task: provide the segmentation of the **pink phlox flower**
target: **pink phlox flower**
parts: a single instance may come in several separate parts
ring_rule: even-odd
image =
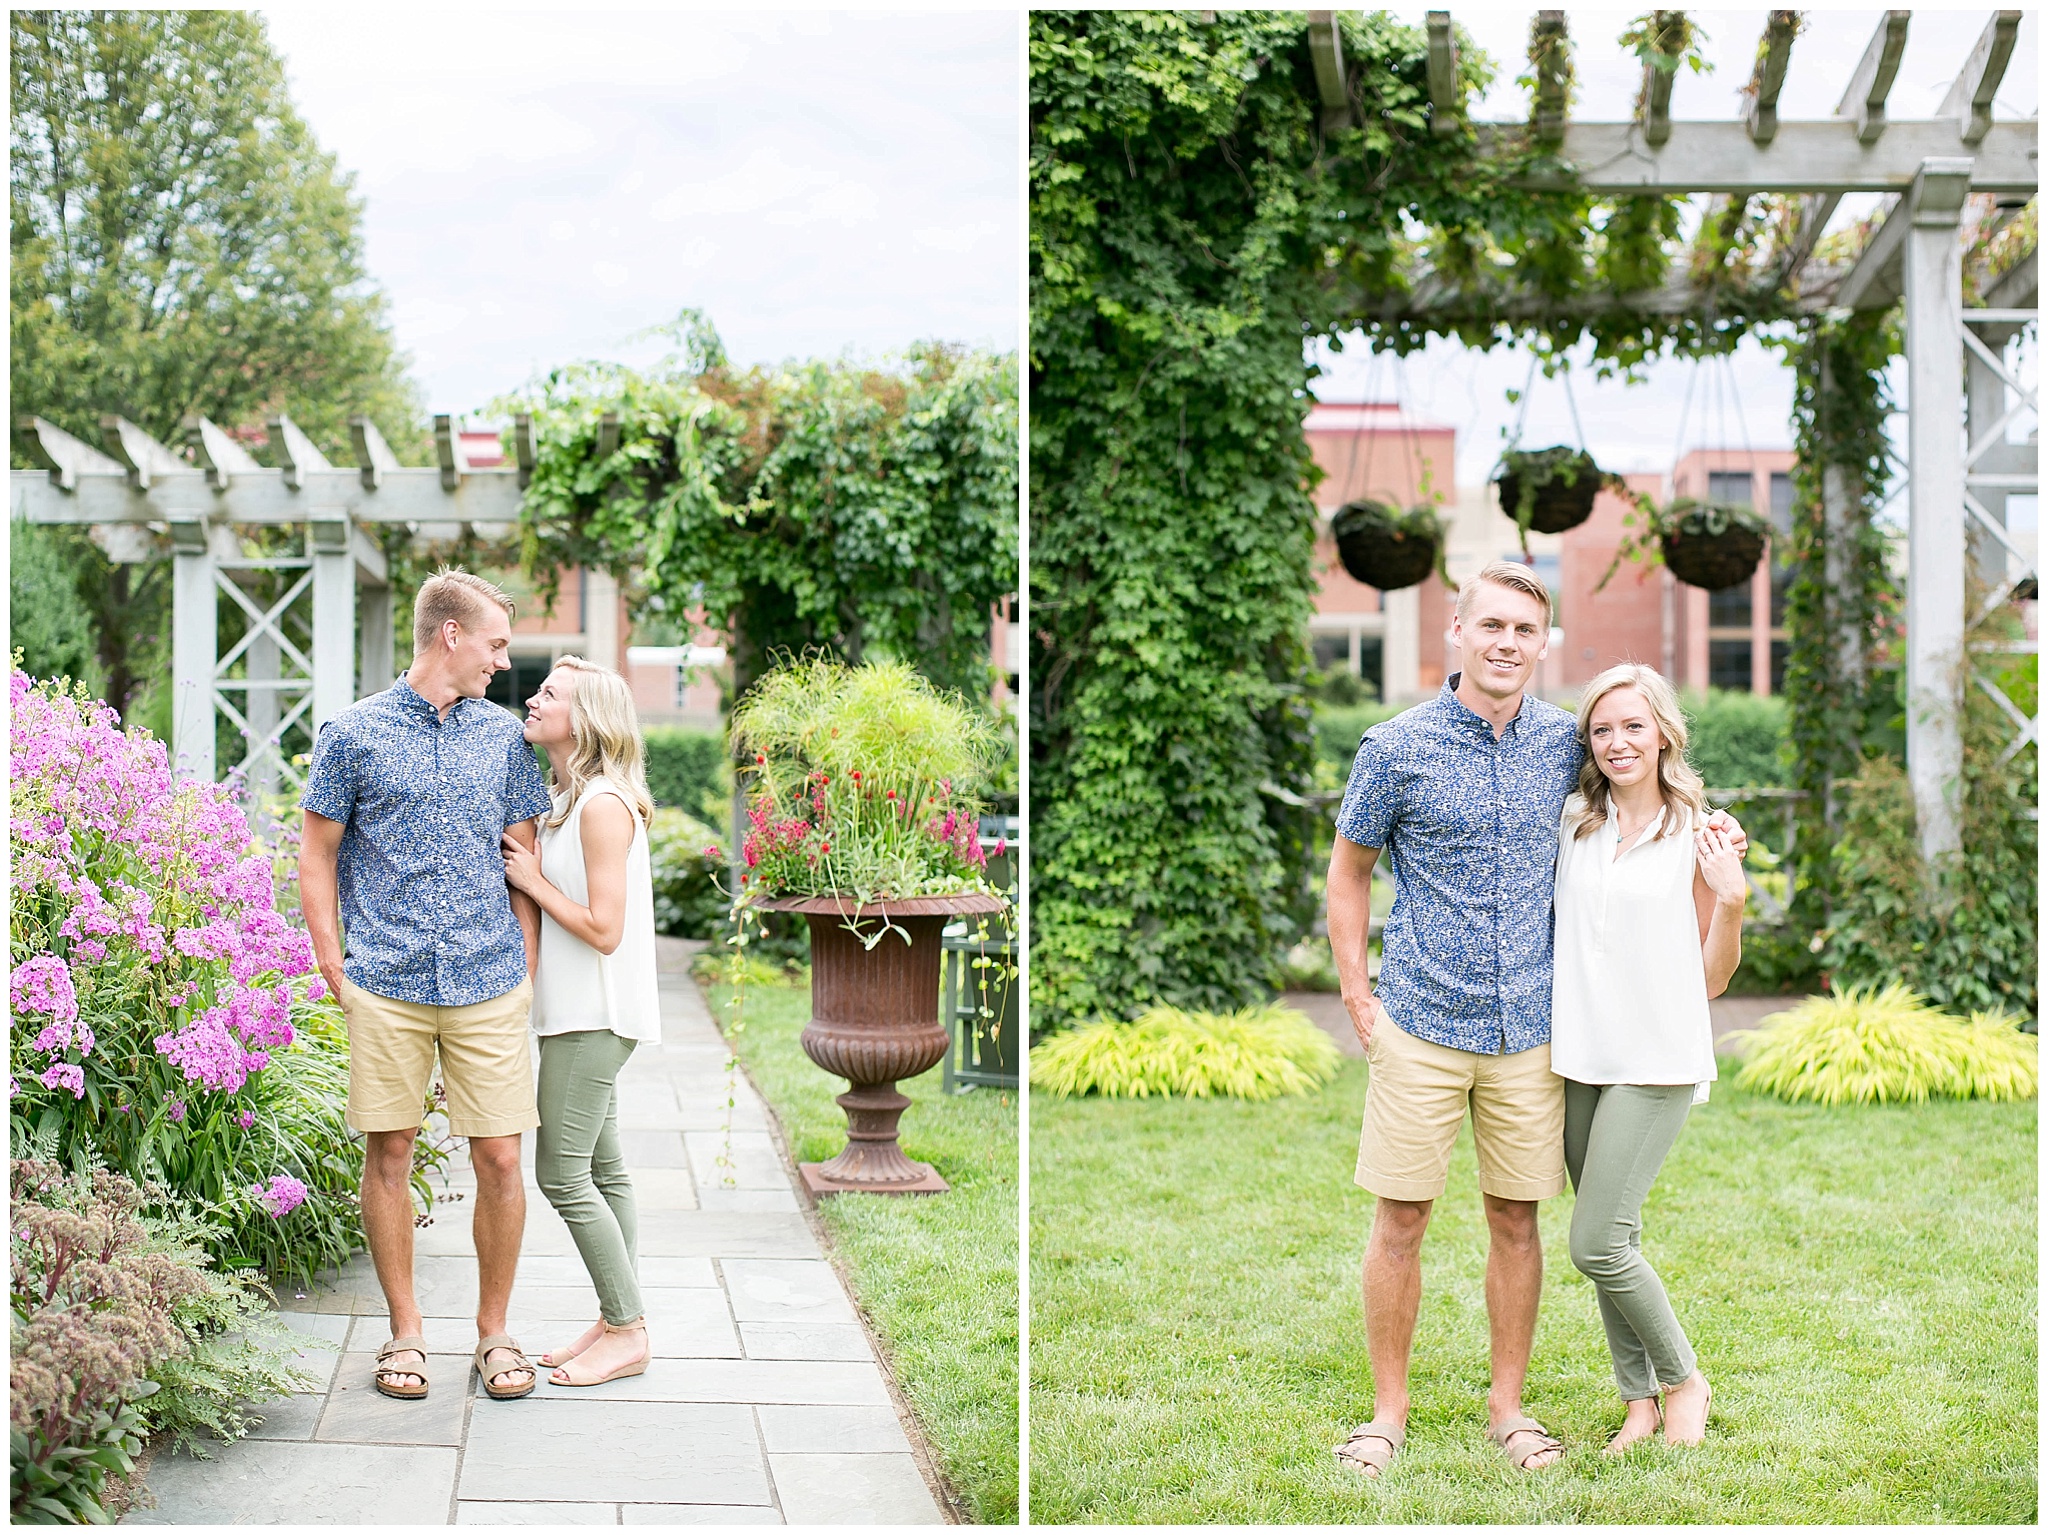
[[[175,1123],[181,1123],[185,1120],[187,1113],[187,1105],[181,1100],[172,1100],[169,1109],[169,1118]]]
[[[66,1023],[77,1017],[77,998],[72,976],[66,962],[56,955],[45,954],[32,957],[14,970],[11,987],[11,998],[16,1012],[46,1015]]]
[[[80,939],[72,944],[72,955],[96,963],[104,959],[107,952],[106,946],[95,939]]]
[[[230,1029],[231,1008],[223,1007],[208,1008],[179,1031],[158,1035],[154,1048],[179,1068],[187,1080],[213,1092],[238,1092],[253,1070],[261,1069]]]
[[[257,1120],[257,1116],[254,1111],[244,1109],[237,1117],[237,1123],[241,1128],[246,1129],[253,1127]]]
[[[69,1089],[76,1100],[84,1097],[84,1076],[81,1067],[68,1063],[57,1063],[46,1069],[41,1075],[40,1079],[46,1087],[53,1089]]]
[[[258,1201],[273,1218],[281,1218],[289,1214],[305,1202],[309,1192],[303,1182],[288,1175],[272,1175],[267,1187],[260,1185],[254,1186],[254,1194]]]

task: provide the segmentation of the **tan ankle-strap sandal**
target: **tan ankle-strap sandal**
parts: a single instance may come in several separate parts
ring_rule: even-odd
[[[1345,1442],[1334,1448],[1335,1457],[1348,1469],[1370,1478],[1377,1478],[1384,1472],[1405,1442],[1405,1427],[1401,1424],[1375,1420],[1358,1426],[1351,1431]]]
[[[639,1358],[619,1366],[604,1374],[593,1376],[579,1376],[573,1367],[574,1361],[568,1361],[550,1372],[550,1383],[558,1386],[579,1387],[594,1386],[644,1373],[651,1357],[651,1345],[645,1341],[645,1323],[643,1318],[619,1327],[604,1323],[606,1333],[611,1336],[640,1331],[643,1335],[643,1347]]]

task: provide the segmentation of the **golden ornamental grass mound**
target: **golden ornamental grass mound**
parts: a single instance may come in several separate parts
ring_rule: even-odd
[[[1070,1031],[1031,1047],[1032,1085],[1063,1097],[1096,1093],[1105,1097],[1233,1097],[1257,1101],[1318,1091],[1338,1070],[1341,1056],[1335,1044],[1302,1013],[1274,1003],[1225,1015],[1195,1013],[1160,1005],[1130,1022],[1101,1022]]]
[[[1785,1099],[1826,1104],[1915,1102],[1937,1097],[2013,1100],[2037,1096],[2039,1058],[2037,1037],[2019,1032],[2016,1020],[1999,1013],[1977,1013],[1966,1021],[1941,1012],[1899,982],[1879,990],[1848,988],[1836,996],[1812,998],[1756,1030],[1742,1031],[1748,1040],[1736,1085],[1770,1092]]]

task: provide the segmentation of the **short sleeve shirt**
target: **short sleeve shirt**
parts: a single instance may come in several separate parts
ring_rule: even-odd
[[[344,825],[338,856],[338,892],[346,941],[345,976],[373,995],[421,1004],[461,1007],[505,995],[527,979],[524,940],[504,876],[500,839],[505,828],[548,812],[551,800],[517,718],[483,699],[459,699],[444,717],[401,676],[392,687],[352,706],[325,724],[316,741],[302,807]]]
[[[1558,827],[1564,801],[1574,786],[1581,760],[1574,717],[1556,706],[1527,695],[1497,740],[1492,725],[1454,697],[1461,674],[1453,673],[1439,696],[1366,731],[1355,759],[1336,829],[1351,842],[1378,849],[1396,885],[1396,900],[1384,929],[1377,996],[1403,1032],[1447,1047],[1482,1054],[1518,1053],[1549,1042],[1552,986],[1553,902]]]

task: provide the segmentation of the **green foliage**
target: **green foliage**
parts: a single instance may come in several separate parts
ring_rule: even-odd
[[[1786,741],[1787,701],[1781,696],[1761,696],[1742,690],[1687,691],[1682,701],[1689,727],[1688,760],[1711,788],[1786,786],[1791,771]]]
[[[1281,982],[1283,990],[1334,993],[1341,989],[1328,938],[1309,936],[1286,952],[1281,965]]]
[[[731,900],[721,886],[726,866],[725,838],[680,810],[657,807],[649,831],[655,922],[657,931],[671,937],[706,938],[717,936],[724,926]]]
[[[78,680],[96,694],[104,689],[105,679],[97,656],[93,617],[79,594],[76,567],[91,547],[83,529],[38,525],[15,519],[9,523],[10,645],[16,653],[13,666],[37,676]]]
[[[992,605],[1017,589],[1017,383],[1013,358],[928,344],[881,367],[813,362],[734,373],[707,321],[688,311],[674,328],[683,349],[647,372],[605,362],[562,367],[493,408],[533,413],[540,455],[522,509],[523,564],[545,586],[572,565],[607,568],[675,613],[700,602],[711,625],[730,634],[742,691],[771,664],[770,653],[826,646],[856,663],[868,653],[912,661],[942,684],[979,695],[993,682],[988,653]],[[617,417],[617,447],[599,454],[607,415]]]
[[[648,787],[657,805],[677,809],[695,818],[721,824],[729,818],[732,780],[728,750],[723,733],[676,726],[647,726],[643,730]]]
[[[1323,706],[1316,709],[1313,721],[1313,729],[1318,755],[1348,773],[1366,730],[1395,716],[1409,706],[1405,704],[1365,703],[1348,707]]]
[[[1858,777],[1875,726],[1897,709],[1881,662],[1898,631],[1901,594],[1890,573],[1885,533],[1875,520],[1891,477],[1891,454],[1884,427],[1892,406],[1884,371],[1902,344],[1896,316],[1859,314],[1845,318],[1819,317],[1782,344],[1793,373],[1794,494],[1789,555],[1792,575],[1785,604],[1789,648],[1784,682],[1794,786],[1808,792],[1799,817],[1795,909],[1806,924],[1822,925],[1835,890],[1836,865],[1831,853],[1843,811],[1837,784]],[[1832,519],[1824,508],[1823,487],[1840,507]]]
[[[1728,996],[1777,996],[1818,992],[1825,988],[1826,976],[1812,931],[1795,920],[1777,924],[1751,920],[1743,924],[1741,962],[1728,986]],[[1761,850],[1758,842],[1752,839],[1749,860],[1753,868]]]
[[[952,893],[986,886],[986,857],[979,844],[980,788],[996,764],[1003,738],[988,710],[940,689],[905,662],[875,662],[853,667],[816,655],[791,660],[764,677],[739,703],[731,718],[731,737],[746,763],[749,826],[742,844],[743,884],[754,894],[795,896],[847,891],[864,898]]]
[[[1849,987],[1833,997],[1814,997],[1754,1031],[1736,1084],[1745,1089],[1768,1091],[1786,1099],[1826,1104],[1915,1102],[1934,1097],[2010,1099],[2035,1097],[2038,1081],[2038,1038],[2019,1032],[2013,1019],[2002,1014],[1976,1013],[1966,1022],[1938,1011],[1903,984],[1894,982],[1880,990]]]
[[[1153,1008],[1132,1022],[1102,1022],[1074,1029],[1033,1046],[1030,1053],[1032,1085],[1062,1097],[1096,1093],[1104,1097],[1229,1097],[1256,1100],[1314,1092],[1335,1075],[1341,1060],[1336,1045],[1300,1012],[1271,1003],[1225,1015],[1196,1014],[1165,1006]]]
[[[1834,899],[1830,923],[1823,931],[1823,961],[1836,985],[1877,985],[1898,977],[1940,1006],[1957,1011],[2004,1010],[2031,1017],[2037,1014],[2038,827],[2029,814],[2039,803],[2031,758],[2024,752],[2011,762],[1999,761],[2010,728],[1989,700],[1972,688],[1965,700],[1962,785],[1962,857],[1931,873],[1920,856],[1914,803],[1904,768],[1888,755],[1868,759],[1859,777],[1838,786],[1846,802],[1841,831],[1831,850]]]
[[[140,1216],[144,1196],[132,1181],[103,1171],[69,1174],[45,1161],[13,1161],[9,1221],[11,1288],[11,1515],[15,1523],[110,1523],[103,1501],[110,1476],[128,1476],[140,1447],[138,1403],[156,1389],[149,1375],[187,1346],[175,1310],[205,1288],[197,1269],[154,1243]]]

